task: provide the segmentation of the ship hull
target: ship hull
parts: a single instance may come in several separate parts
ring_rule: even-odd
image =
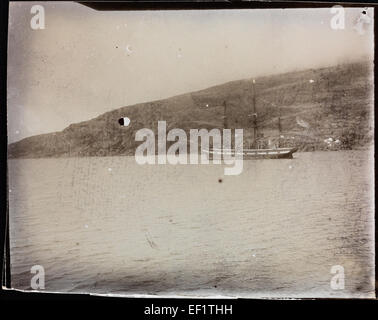
[[[275,149],[243,149],[243,159],[247,160],[262,159],[293,159],[293,153],[297,152],[297,148],[279,148]],[[211,149],[205,151],[208,155],[211,160],[216,155],[219,159],[219,156],[235,156],[235,150],[233,149],[226,150],[218,149]]]

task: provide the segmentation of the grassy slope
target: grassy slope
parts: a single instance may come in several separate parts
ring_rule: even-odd
[[[373,74],[368,62],[342,65],[334,67],[269,76],[256,79],[256,102],[260,128],[266,139],[274,140],[277,135],[279,109],[281,110],[283,146],[299,146],[300,150],[339,149],[350,149],[366,145],[373,140],[372,114],[373,110]],[[133,155],[140,142],[135,142],[135,132],[141,128],[149,128],[157,132],[157,120],[166,120],[168,129],[181,128],[187,131],[192,128],[223,128],[223,101],[227,101],[227,119],[229,128],[245,128],[244,139],[246,146],[251,142],[250,118],[252,97],[251,93],[252,79],[231,82],[203,90],[162,100],[123,107],[103,114],[92,120],[74,124],[59,132],[30,137],[9,145],[9,157],[46,157],[79,156]],[[121,127],[118,123],[118,118],[128,116],[131,120],[130,127]],[[323,139],[331,137],[340,140],[339,144],[326,144]],[[309,124],[304,128],[303,123]]]

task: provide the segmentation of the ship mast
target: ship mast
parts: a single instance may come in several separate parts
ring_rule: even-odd
[[[256,106],[255,87],[255,79],[253,79],[252,84],[252,115],[253,133],[253,144],[257,146],[257,140],[258,136],[257,127],[257,119]]]
[[[223,127],[225,130],[228,126],[227,115],[227,108],[226,101],[224,101],[223,104],[224,110],[223,123]]]
[[[281,119],[281,109],[279,105],[278,110],[279,110],[278,123],[278,147],[282,146],[281,145],[281,134],[282,130]]]

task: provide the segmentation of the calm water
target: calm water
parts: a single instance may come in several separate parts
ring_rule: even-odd
[[[9,201],[10,213],[12,286],[19,289],[30,289],[30,268],[34,265],[43,265],[46,275],[46,291],[140,294],[221,295],[260,297],[372,297],[374,289],[374,248],[373,153],[366,151],[296,153],[296,159],[245,161],[243,173],[238,176],[223,176],[223,165],[137,165],[132,157],[9,160]],[[330,286],[332,265],[342,265],[345,271],[345,290],[334,291]]]

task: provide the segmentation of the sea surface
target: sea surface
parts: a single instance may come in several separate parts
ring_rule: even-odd
[[[357,151],[295,153],[295,159],[279,160],[245,160],[243,172],[237,176],[224,176],[224,165],[138,165],[133,157],[108,157],[45,159],[14,159],[8,161],[10,235],[12,287],[24,290],[31,290],[32,266],[37,265],[43,266],[45,273],[45,291],[74,292],[89,292],[103,294],[258,297],[374,297],[374,191],[373,150]],[[344,289],[332,289],[332,266],[341,266],[344,270]]]

